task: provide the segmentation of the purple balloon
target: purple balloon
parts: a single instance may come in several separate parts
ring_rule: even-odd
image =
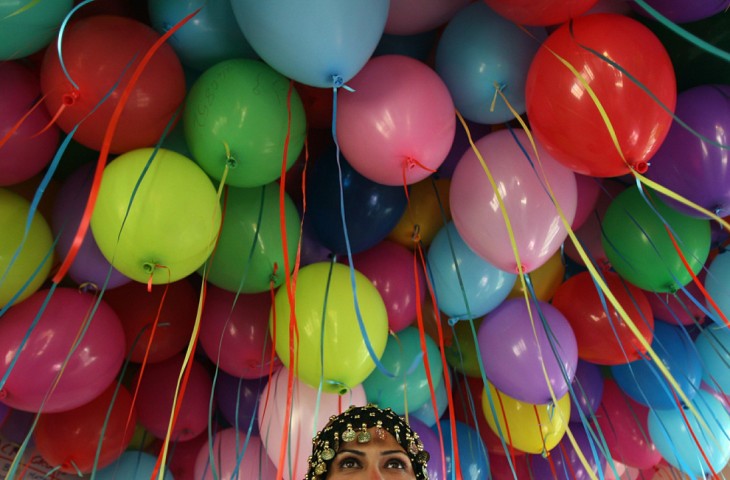
[[[730,0],[645,0],[645,3],[657,11],[662,15],[671,21],[677,23],[684,23],[696,21],[707,18],[723,11],[730,5]],[[632,7],[639,13],[649,18],[655,18],[634,2],[631,2]]]
[[[215,388],[216,400],[219,411],[227,422],[242,432],[246,433],[252,424],[252,435],[258,435],[258,423],[256,419],[256,409],[258,400],[267,385],[267,377],[252,379],[240,379],[219,370]]]
[[[580,413],[581,410],[586,417],[590,419],[591,415],[595,412],[602,398],[604,381],[600,368],[596,365],[579,359],[577,367],[576,373],[571,386],[578,400],[578,404],[571,396],[571,406],[570,421],[577,422],[581,422]]]
[[[308,216],[306,216],[302,228],[300,255],[300,266],[305,266],[313,263],[324,262],[329,262],[331,258],[332,252],[326,247],[321,244],[315,233]]]
[[[57,252],[61,258],[65,257],[71,248],[78,226],[81,220],[92,185],[94,164],[85,164],[65,180],[57,196],[52,214],[52,229],[54,236],[60,237],[56,246]],[[91,284],[101,289],[105,282],[111,266],[99,249],[89,228],[86,234],[74,262],[68,272],[69,277],[80,285]],[[132,280],[112,268],[106,288],[111,289],[126,284]]]
[[[552,451],[549,460],[539,455],[530,455],[530,466],[534,480],[585,480],[591,477],[581,462],[567,434]],[[605,456],[601,452],[599,446],[594,441],[595,456],[591,449],[591,445],[582,423],[571,423],[570,428],[581,451],[585,457],[594,474],[598,472],[599,467],[603,472],[606,462]],[[551,463],[552,461],[556,475],[553,475]]]
[[[419,436],[424,446],[424,450],[429,453],[430,457],[427,466],[427,470],[429,475],[429,479],[436,480],[443,478],[442,469],[442,464],[441,447],[438,435],[434,430],[421,421],[411,415],[409,418],[409,425]]]
[[[704,141],[675,121],[672,125],[663,144],[651,160],[651,167],[647,173],[647,177],[701,206],[722,216],[730,215],[730,151]],[[682,92],[677,98],[676,115],[698,133],[716,143],[730,145],[730,85],[702,85]],[[668,204],[679,211],[694,216],[703,215],[673,200],[663,197]],[[687,8],[694,8],[694,4],[687,3]]]
[[[32,412],[28,412],[10,408],[5,406],[8,411],[0,425],[0,437],[17,444],[21,444],[30,432],[36,413]]]
[[[479,329],[478,336],[478,345],[487,378],[498,390],[517,400],[532,404],[546,404],[551,402],[552,398],[542,370],[543,363],[553,390],[558,399],[568,392],[569,385],[575,375],[578,359],[578,352],[576,338],[568,321],[556,308],[545,302],[531,302],[531,309],[537,338],[536,340],[526,302],[522,299],[511,299],[506,301],[486,316]],[[540,318],[541,311],[549,328],[549,337]],[[553,352],[553,346],[558,355],[558,360]],[[567,380],[563,373],[563,370],[567,373]]]
[[[442,178],[451,178],[458,163],[465,152],[471,149],[466,133],[460,122],[457,122],[457,126],[453,143],[451,148],[446,158],[437,170],[437,174]],[[489,125],[466,121],[468,127],[473,141],[475,142],[490,132],[491,128]]]

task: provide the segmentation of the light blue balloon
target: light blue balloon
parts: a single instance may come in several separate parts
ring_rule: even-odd
[[[670,372],[688,398],[692,399],[699,391],[702,379],[702,364],[698,353],[692,341],[688,338],[687,333],[682,331],[683,327],[670,325],[664,322],[656,322],[654,326],[654,335],[651,346]],[[612,366],[611,371],[615,380],[620,388],[635,401],[654,409],[676,409],[676,401],[673,394],[673,389],[652,360],[642,359],[624,364]]]
[[[457,13],[447,25],[437,46],[435,68],[447,86],[460,113],[467,119],[478,123],[493,124],[512,120],[514,116],[501,98],[497,98],[492,112],[491,106],[496,94],[495,82],[499,85],[511,105],[520,113],[525,113],[525,84],[530,64],[546,34],[543,28],[529,28],[535,39],[517,26],[495,12],[483,2],[474,2]]]
[[[341,86],[340,82],[347,82],[358,73],[373,53],[383,33],[390,4],[390,0],[231,0],[234,13],[241,29],[250,44],[263,60],[280,73],[301,83],[322,88]]]
[[[720,311],[724,314],[726,318],[730,319],[730,254],[723,252],[715,257],[710,264],[704,283],[704,286],[707,292],[717,305]],[[706,300],[707,307],[710,311],[712,320],[721,325],[726,325],[715,308]]]
[[[719,473],[730,459],[730,415],[719,401],[708,392],[700,391],[692,403],[709,428],[709,432],[701,426],[696,417],[686,408],[682,413],[678,409],[660,410],[651,410],[648,416],[648,428],[650,437],[663,458],[676,468],[694,478],[704,478],[710,471],[697,444],[701,447],[714,471]],[[688,421],[691,431],[687,427],[685,417]],[[692,432],[697,441],[693,437]]]
[[[222,61],[234,58],[257,58],[256,54],[245,38],[236,21],[229,0],[150,0],[148,6],[149,15],[152,27],[163,35],[188,15],[200,8],[199,12],[170,37],[168,42],[176,52],[182,64],[196,70],[203,71]]]
[[[718,389],[726,395],[730,395],[730,329],[724,326],[711,326],[705,328],[698,336],[695,340],[695,344],[700,356],[703,368],[703,379],[713,389]]]
[[[437,411],[435,414],[432,402],[429,398],[420,408],[410,411],[409,415],[413,416],[429,427],[432,427],[443,415],[448,406],[448,402],[445,379],[443,377],[439,384],[434,386],[434,391],[437,407]],[[436,413],[438,414],[438,418],[436,417]]]
[[[462,476],[463,480],[481,480],[489,478],[489,464],[486,447],[475,429],[464,423],[457,421],[455,424],[458,452]],[[440,424],[444,439],[444,445],[446,460],[446,479],[452,479],[454,474],[454,469],[453,462],[454,454],[453,443],[451,437],[451,424],[449,420],[442,420]],[[437,430],[433,426],[432,430]],[[439,451],[434,453],[438,455]]]
[[[148,480],[152,478],[157,460],[155,456],[145,452],[132,450],[128,450],[121,455],[114,463],[98,471],[94,477],[98,480]],[[169,470],[165,467],[164,480],[174,480],[173,476]]]
[[[499,306],[509,294],[515,283],[517,276],[499,269],[473,252],[460,236],[452,221],[438,232],[431,244],[428,254],[428,264],[439,309],[453,319],[464,319],[481,317]],[[459,280],[460,275],[468,303],[468,310]]]
[[[383,408],[390,407],[397,415],[404,415],[406,411],[418,409],[428,402],[430,405],[430,390],[423,359],[419,330],[414,327],[408,327],[389,337],[384,352],[380,360],[382,364],[394,377],[387,376],[378,369],[374,370],[362,384],[365,391],[368,402],[374,403]],[[443,376],[443,369],[438,346],[429,336],[425,336],[426,347],[432,380],[435,386]]]
[[[64,19],[73,7],[73,0],[48,0],[39,2],[34,0],[2,0],[0,4],[0,61],[18,59],[28,56],[40,50],[50,44],[56,37]]]

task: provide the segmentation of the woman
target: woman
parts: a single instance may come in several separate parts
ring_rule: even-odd
[[[390,409],[383,410],[374,405],[367,405],[363,407],[351,407],[340,415],[331,417],[329,423],[314,437],[312,454],[309,458],[309,469],[304,480],[353,480],[379,478],[386,480],[428,480],[427,465],[429,454],[423,448],[423,444],[416,433],[410,428],[408,424]]]

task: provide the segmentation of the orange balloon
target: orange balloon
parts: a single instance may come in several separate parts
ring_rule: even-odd
[[[541,301],[549,302],[552,298],[562,283],[565,275],[565,265],[563,262],[560,251],[557,251],[546,263],[528,274],[537,298]],[[524,290],[522,286],[522,282],[518,279],[515,283],[507,299],[516,298],[524,298]]]
[[[422,246],[428,246],[438,232],[451,218],[449,203],[449,195],[450,179],[441,179],[433,180],[428,178],[412,185],[409,192],[409,205],[398,223],[388,236],[388,238],[408,248],[414,248],[414,234],[419,234]]]

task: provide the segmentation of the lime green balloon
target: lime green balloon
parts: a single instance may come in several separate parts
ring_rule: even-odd
[[[474,321],[474,332],[478,332],[484,318],[472,320],[460,320],[453,328],[453,340],[451,344],[445,348],[445,354],[447,363],[457,371],[471,377],[481,377],[481,370],[479,364],[479,358],[480,352],[475,341],[475,335],[472,331],[470,323]]]
[[[322,380],[323,392],[343,394],[363,382],[376,367],[369,353],[357,320],[349,268],[341,264],[324,263],[309,264],[299,271],[294,295],[296,320],[299,334],[297,358],[289,358],[289,329],[291,308],[285,285],[276,292],[274,307],[270,320],[271,333],[275,338],[275,349],[283,364],[297,373],[299,379],[317,389]],[[375,356],[381,359],[388,340],[388,329],[387,314],[384,303],[375,286],[362,273],[355,271],[357,299],[367,335]]]
[[[625,190],[613,200],[604,217],[602,224],[602,244],[607,257],[615,271],[627,281],[645,290],[655,292],[673,292],[692,281],[692,277],[684,265],[662,221],[646,202],[635,185]],[[709,221],[692,217],[682,214],[663,203],[653,191],[645,189],[657,211],[670,227],[683,255],[696,275],[707,260],[710,251],[711,235]]]
[[[15,295],[20,292],[13,304],[20,302],[38,290],[46,279],[53,264],[53,237],[49,226],[40,213],[36,211],[31,224],[27,237],[23,240],[27,219],[30,209],[30,203],[22,197],[8,190],[0,188],[0,308],[7,306]],[[20,246],[23,245],[14,261],[13,257]]]
[[[211,177],[221,180],[226,164],[230,166],[226,179],[226,184],[238,187],[253,187],[267,184],[280,177],[288,128],[290,133],[286,161],[287,170],[293,165],[302,149],[305,137],[306,123],[303,104],[297,92],[292,88],[288,108],[287,103],[291,81],[261,61],[246,59],[234,59],[222,62],[205,71],[194,84],[187,97],[184,118],[184,127],[187,143],[195,159]],[[289,111],[292,119],[289,124]]]
[[[101,252],[114,267],[126,276],[140,282],[146,283],[151,279],[156,284],[174,282],[196,271],[205,262],[212,250],[221,224],[221,212],[216,191],[211,181],[196,163],[175,152],[163,149],[158,150],[142,179],[143,172],[154,151],[151,147],[127,152],[109,163],[105,169],[91,223],[92,232]]]
[[[254,293],[268,291],[272,280],[277,288],[285,279],[284,248],[280,220],[279,186],[275,182],[262,187],[250,188],[228,188],[223,224],[218,243],[208,271],[208,281],[216,286],[233,292]],[[288,258],[290,271],[293,270],[299,240],[300,218],[294,203],[289,196],[284,196],[284,209]]]
[[[2,0],[0,4],[0,60],[7,60],[23,58],[36,52],[47,46],[50,42],[56,38],[63,20],[73,6],[73,0]]]

